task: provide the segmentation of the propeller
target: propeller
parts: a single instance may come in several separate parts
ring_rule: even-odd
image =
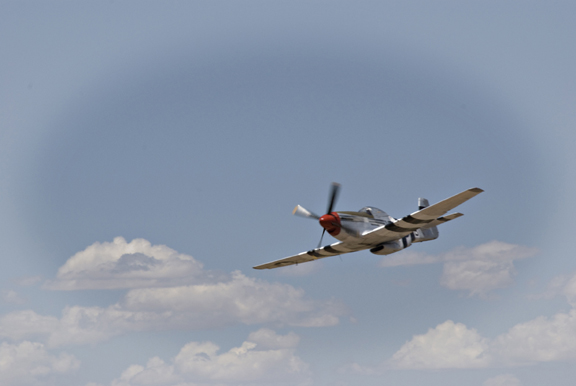
[[[329,216],[333,216],[331,214],[338,196],[339,190],[341,186],[339,183],[333,182],[331,185],[331,187],[329,199],[329,204],[326,213],[324,216],[324,221],[322,221],[322,216],[319,220],[324,228],[317,248],[320,248],[325,233],[327,228],[324,226],[323,222],[327,220],[329,219],[325,219],[326,214],[327,215]],[[341,227],[340,221],[339,220],[338,223]],[[331,221],[330,222],[331,224],[335,224]]]
[[[335,216],[331,214],[335,205],[341,185],[337,183],[333,182],[331,185],[327,210],[325,215],[320,216],[310,211],[299,205],[296,206],[292,214],[302,217],[308,218],[312,218],[318,220],[324,229],[323,230],[320,241],[317,248],[321,248],[320,247],[322,243],[323,237],[328,227],[332,226],[336,226],[342,228],[339,218],[333,217]]]
[[[321,219],[319,218],[321,217],[312,212],[306,209],[299,205],[297,205],[293,211],[293,215],[296,215],[302,217],[308,218],[312,218],[317,220]]]
[[[328,214],[332,212],[335,203],[340,189],[341,185],[338,183],[333,182],[331,185],[330,199],[328,208],[326,213]]]

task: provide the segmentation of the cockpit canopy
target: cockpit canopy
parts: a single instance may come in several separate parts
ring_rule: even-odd
[[[372,217],[376,219],[381,219],[388,220],[390,216],[385,212],[379,209],[374,207],[366,206],[359,210],[358,212],[363,213],[365,213]]]

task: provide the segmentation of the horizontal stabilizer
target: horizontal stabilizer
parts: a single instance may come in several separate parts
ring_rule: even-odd
[[[412,216],[432,218],[436,218],[443,215],[450,210],[458,206],[479,194],[484,191],[479,188],[472,188],[432,205],[412,214]]]
[[[442,217],[440,217],[421,228],[421,229],[425,229],[430,228],[430,227],[439,225],[457,218],[463,216],[463,214],[461,213],[453,213]]]
[[[386,226],[387,229],[398,232],[409,232],[416,229],[425,227],[436,220],[447,212],[474,197],[484,191],[479,188],[472,188],[458,194],[406,216]]]
[[[424,208],[400,219],[381,227],[363,234],[366,242],[375,242],[380,239],[383,242],[393,240],[405,236],[418,229],[425,229],[456,218],[462,215],[457,213],[442,217],[445,213],[470,199],[484,191],[479,188],[471,188],[435,204]]]

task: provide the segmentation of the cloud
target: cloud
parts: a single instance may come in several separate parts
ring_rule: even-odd
[[[482,386],[521,386],[521,384],[520,380],[513,375],[511,374],[503,374],[489,379],[484,382]]]
[[[566,313],[559,313],[549,318],[541,316],[527,322],[515,325],[506,332],[493,339],[484,338],[475,330],[449,320],[429,330],[426,334],[415,335],[396,352],[392,357],[381,366],[373,367],[352,364],[345,367],[349,370],[362,373],[376,373],[391,369],[453,369],[532,365],[538,363],[558,361],[576,361],[576,309]]]
[[[250,334],[247,340],[238,347],[233,348],[226,352],[219,353],[220,349],[217,345],[211,342],[190,342],[183,347],[173,360],[168,363],[158,357],[151,358],[145,366],[139,365],[133,365],[127,368],[118,379],[112,381],[111,386],[166,385],[186,385],[199,382],[203,384],[216,384],[251,385],[257,383],[298,385],[310,383],[310,372],[307,364],[294,354],[299,338],[296,334],[280,335],[271,330],[262,329]]]
[[[112,243],[96,243],[73,256],[59,269],[57,279],[47,284],[50,289],[88,289],[131,288],[118,303],[105,307],[65,306],[60,318],[48,315],[41,315],[31,310],[15,311],[0,317],[0,336],[15,341],[23,339],[35,339],[43,341],[50,347],[91,344],[109,339],[114,336],[136,331],[209,329],[241,324],[247,325],[268,324],[283,326],[319,327],[336,325],[347,311],[342,303],[332,300],[315,300],[308,298],[303,290],[287,284],[269,282],[248,277],[237,271],[228,274],[215,275],[202,270],[202,264],[163,245],[152,246],[147,240],[136,239],[129,243],[117,236]],[[184,285],[178,283],[191,280],[195,282]]]
[[[192,323],[202,327],[231,324],[239,322],[245,324],[268,323],[272,322],[298,326],[314,327],[336,325],[340,317],[346,312],[343,304],[333,301],[316,301],[305,298],[304,290],[295,288],[287,284],[273,283],[248,277],[236,270],[229,281],[210,284],[165,288],[138,289],[129,291],[122,305],[129,310],[163,312],[178,312],[186,324]]]
[[[554,277],[548,285],[547,290],[542,294],[529,296],[529,298],[536,299],[549,299],[555,297],[553,296],[561,295],[565,296],[567,301],[572,307],[576,307],[576,273],[572,273],[567,275],[561,275]]]
[[[448,320],[425,334],[413,336],[412,340],[403,345],[393,356],[389,364],[392,368],[407,369],[434,369],[457,368],[475,368],[486,367],[491,360],[488,354],[488,340],[481,337],[475,329],[469,329],[463,324]]]
[[[57,279],[47,284],[50,289],[90,289],[131,288],[118,303],[104,307],[66,306],[59,317],[38,314],[31,310],[16,311],[0,317],[0,336],[14,341],[24,339],[39,339],[51,347],[96,343],[121,334],[138,331],[167,330],[191,330],[217,328],[240,324],[248,325],[263,324],[309,327],[333,326],[339,323],[340,317],[348,313],[346,307],[340,302],[333,300],[316,300],[308,298],[303,290],[287,284],[269,282],[247,277],[239,271],[216,275],[202,270],[202,264],[165,246],[154,246],[144,239],[136,239],[129,243],[117,236],[112,243],[95,243],[72,257],[59,269]],[[179,284],[190,280],[194,283]]]
[[[566,297],[568,302],[574,307],[576,307],[576,274],[574,274],[567,278],[565,285],[563,286],[562,293]]]
[[[138,331],[151,324],[152,315],[147,318],[143,315],[136,315],[132,313],[120,310],[113,306],[106,309],[98,307],[86,307],[74,306],[65,308],[60,319],[53,316],[40,315],[31,310],[12,312],[0,318],[0,336],[14,341],[31,338],[44,341],[50,347],[55,347],[68,345],[89,344],[99,342],[128,331]]]
[[[44,385],[55,375],[68,373],[78,368],[80,363],[75,357],[66,353],[62,353],[57,356],[51,354],[46,351],[43,344],[35,342],[24,341],[18,344],[10,344],[3,342],[0,346],[0,384],[13,385]]]
[[[286,335],[280,335],[276,334],[273,330],[263,328],[255,332],[253,332],[249,335],[248,340],[257,344],[261,348],[273,349],[288,348],[294,348],[298,345],[300,340],[299,336],[292,332]]]
[[[55,290],[112,289],[152,287],[159,287],[169,285],[179,285],[193,283],[205,278],[206,272],[202,270],[203,265],[192,257],[178,252],[164,245],[153,245],[145,239],[135,239],[128,243],[121,237],[117,237],[111,242],[95,243],[71,257],[66,262],[58,271],[56,279],[45,284],[45,288]]]
[[[486,297],[488,292],[496,289],[508,287],[514,283],[512,276],[516,273],[511,260],[503,260],[488,259],[484,260],[475,260],[455,262],[445,262],[443,272],[440,282],[442,286],[454,290],[464,290],[469,291],[470,296],[477,295],[482,297]]]
[[[0,336],[14,340],[31,338],[42,339],[51,347],[77,344],[89,344],[105,340],[117,335],[137,331],[164,330],[176,329],[185,330],[216,328],[237,324],[253,325],[267,323],[277,325],[285,325],[309,327],[331,326],[339,323],[339,318],[348,312],[342,304],[333,300],[321,301],[308,299],[302,289],[298,289],[286,284],[274,283],[247,277],[239,272],[234,272],[228,280],[215,283],[163,288],[134,289],[129,291],[122,301],[106,308],[73,306],[64,308],[61,318],[40,315],[31,310],[13,312],[0,317]]]
[[[484,297],[492,290],[504,288],[513,284],[513,276],[515,275],[514,260],[530,257],[537,253],[537,249],[497,241],[493,241],[471,248],[460,247],[444,254],[432,255],[409,251],[383,258],[380,263],[380,267],[391,267],[405,265],[444,263],[444,268],[440,283],[444,287],[455,290],[462,290],[469,291],[470,296],[476,295]]]
[[[549,318],[541,316],[527,322],[518,324],[511,328],[508,332],[497,337],[491,346],[503,363],[514,365],[523,365],[544,362],[571,360],[576,360],[576,309],[566,313],[559,313]]]

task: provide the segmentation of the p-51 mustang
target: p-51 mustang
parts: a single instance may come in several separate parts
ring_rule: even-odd
[[[339,184],[333,182],[331,190],[329,204],[326,214],[319,216],[299,205],[294,209],[293,214],[308,218],[316,219],[324,229],[318,247],[309,251],[254,267],[256,269],[269,269],[308,262],[322,258],[368,249],[375,255],[387,255],[409,247],[413,243],[438,239],[438,225],[457,218],[463,215],[462,213],[453,213],[445,216],[447,212],[482,192],[481,188],[471,188],[444,200],[431,206],[425,198],[419,198],[418,202],[419,210],[400,219],[395,219],[382,210],[372,207],[364,207],[357,212],[343,211],[332,211],[340,188]],[[332,236],[339,240],[339,242],[321,247],[323,235],[327,231]]]

